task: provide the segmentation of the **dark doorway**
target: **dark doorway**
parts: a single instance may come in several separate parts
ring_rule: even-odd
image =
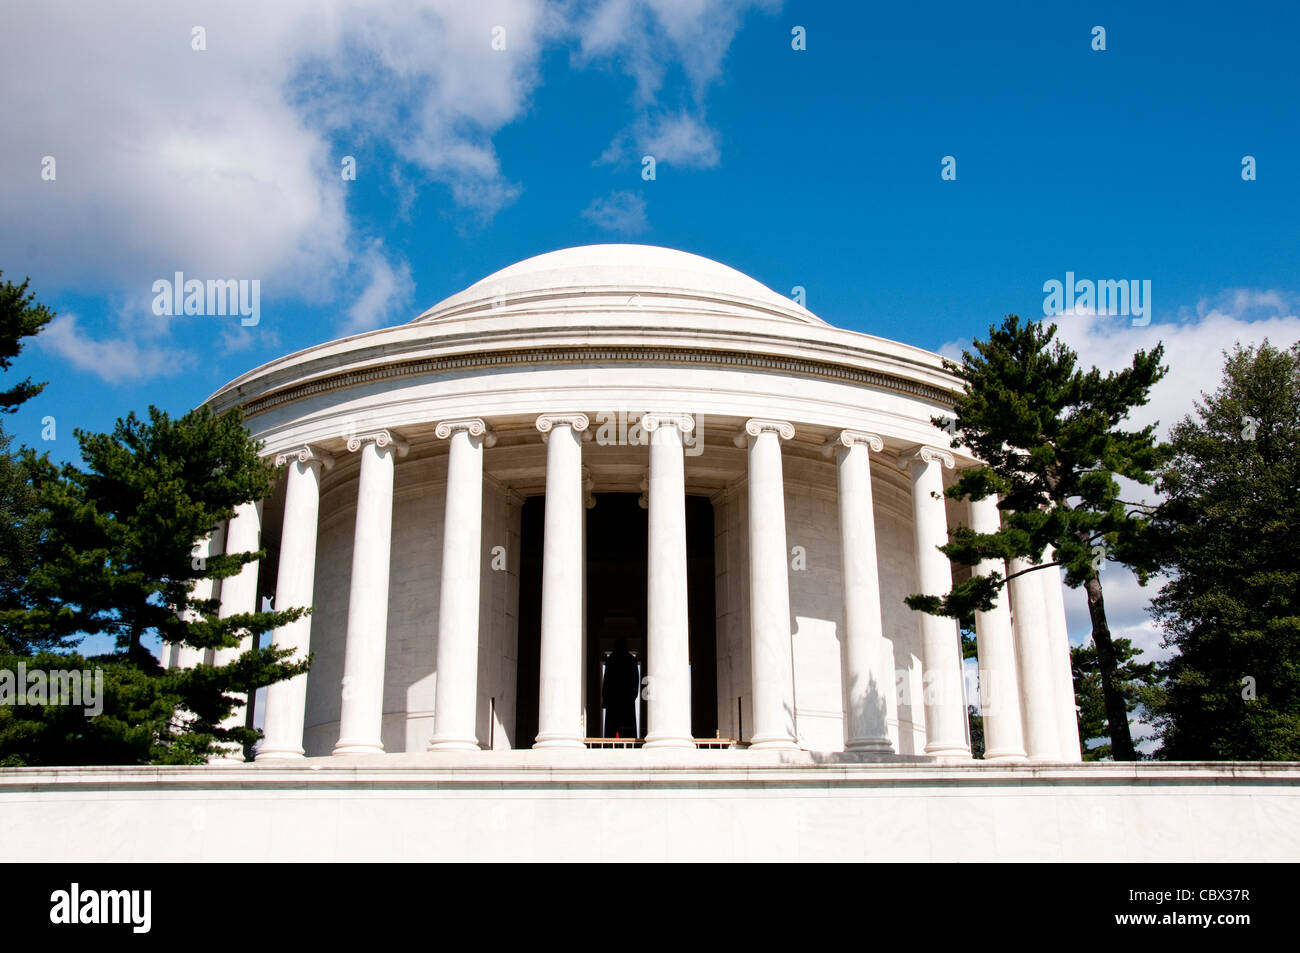
[[[587,736],[602,737],[601,674],[603,661],[619,638],[642,667],[645,661],[648,513],[639,506],[636,494],[596,494],[597,506],[587,511],[587,625],[586,684]],[[714,594],[713,507],[706,497],[687,497],[688,602],[692,698],[692,729],[696,738],[714,738],[717,728],[716,630]],[[522,507],[516,747],[530,747],[537,733],[544,497],[530,497]],[[645,736],[645,709],[642,701],[638,715],[638,734]]]

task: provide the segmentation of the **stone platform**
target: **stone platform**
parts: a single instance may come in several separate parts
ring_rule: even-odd
[[[7,861],[440,861],[444,860],[731,861],[1300,861],[1300,763],[985,764],[772,751],[640,750],[441,752],[181,767],[0,768],[0,817],[4,818]]]

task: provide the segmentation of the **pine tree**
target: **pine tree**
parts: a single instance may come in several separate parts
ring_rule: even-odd
[[[302,616],[305,606],[219,618],[217,599],[198,600],[193,593],[199,579],[235,576],[245,563],[265,557],[265,553],[222,555],[194,561],[191,548],[240,504],[270,496],[276,476],[244,429],[237,410],[217,417],[203,407],[175,420],[151,406],[147,424],[130,413],[109,435],[76,431],[85,468],[27,455],[37,501],[36,563],[21,589],[22,608],[0,613],[0,623],[24,640],[23,651],[66,649],[88,634],[114,635],[118,651],[102,662],[129,666],[154,681],[143,687],[134,676],[124,678],[135,710],[151,712],[147,743],[123,744],[136,761],[199,760],[233,743],[250,746],[258,736],[251,728],[220,728],[242,695],[306,670],[306,663],[287,663],[288,651],[253,647],[228,665],[163,670],[143,642],[148,635],[200,649],[237,648],[243,640]],[[126,726],[134,714],[105,712]]]
[[[37,534],[33,518],[35,498],[28,469],[22,457],[11,449],[12,438],[0,426],[0,612],[19,606],[18,591],[33,561]],[[0,373],[7,373],[24,346],[26,338],[37,334],[54,316],[53,312],[35,302],[26,280],[19,286],[7,281],[0,284]],[[28,379],[0,392],[0,413],[12,413],[24,402],[40,393],[46,385]],[[0,652],[13,651],[19,647],[20,640],[0,623]]]
[[[1163,757],[1179,759],[1300,760],[1300,441],[1300,344],[1282,350],[1265,342],[1257,348],[1237,346],[1227,358],[1221,387],[1172,431],[1173,458],[1161,473],[1158,487],[1167,498],[1154,525],[1154,537],[1170,579],[1151,606],[1175,655],[1162,668],[1165,699],[1156,719]]]
[[[33,562],[38,536],[34,520],[35,495],[24,458],[10,449],[12,439],[0,429],[0,613],[20,607],[20,590]],[[26,642],[0,622],[0,653],[26,649]]]
[[[1163,455],[1154,440],[1154,425],[1132,432],[1119,427],[1131,410],[1146,403],[1151,386],[1168,370],[1160,365],[1163,347],[1135,354],[1131,367],[1103,375],[1098,369],[1079,370],[1076,353],[1055,340],[1056,325],[1044,326],[1009,314],[1000,327],[990,327],[988,341],[974,341],[974,352],[964,352],[962,364],[944,363],[966,386],[954,401],[955,419],[934,418],[934,423],[951,431],[954,447],[965,447],[984,464],[964,472],[946,494],[952,498],[978,500],[996,493],[1004,524],[995,534],[979,534],[967,527],[957,527],[943,550],[956,565],[972,567],[986,559],[1026,558],[1038,564],[1049,546],[1055,549],[1053,565],[1066,567],[1066,584],[1086,590],[1112,747],[1117,760],[1135,760],[1124,697],[1118,684],[1117,661],[1105,611],[1100,569],[1106,559],[1131,566],[1143,580],[1152,567],[1140,538],[1148,522],[1146,508],[1121,500],[1116,475],[1150,486]],[[948,596],[911,595],[905,600],[912,608],[960,619],[993,606],[1008,580],[999,572],[987,577],[976,574],[954,585]]]
[[[1112,749],[1108,742],[1090,748],[1088,741],[1107,736],[1106,705],[1102,690],[1097,652],[1092,643],[1070,648],[1075,698],[1079,711],[1078,720],[1080,746],[1085,762],[1111,759]],[[1141,652],[1127,638],[1115,638],[1112,643],[1117,664],[1115,680],[1124,699],[1127,711],[1132,715],[1141,705],[1149,711],[1158,692],[1154,687],[1156,664],[1137,661]]]
[[[14,358],[21,352],[24,338],[36,334],[54,318],[54,313],[42,305],[36,304],[33,295],[27,292],[29,281],[16,285],[8,281],[0,283],[0,371],[8,371]],[[35,384],[28,378],[14,386],[0,392],[0,413],[13,413],[19,405],[40,393],[47,386],[43,383]]]

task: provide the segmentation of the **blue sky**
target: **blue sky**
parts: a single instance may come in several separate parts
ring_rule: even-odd
[[[897,5],[763,0],[498,0],[374,5],[355,0],[106,5],[11,1],[0,12],[7,49],[0,73],[0,268],[61,314],[12,372],[51,382],[45,393],[3,423],[23,442],[74,457],[73,427],[101,430],[152,403],[181,414],[234,376],[276,356],[357,330],[405,322],[447,295],[514,261],[563,246],[629,240],[690,250],[740,269],[785,295],[802,285],[810,309],[833,323],[948,353],[1010,312],[1042,317],[1044,282],[1065,277],[1150,280],[1154,319],[1148,327],[1082,314],[1062,323],[1062,333],[1090,362],[1113,365],[1163,339],[1173,367],[1147,414],[1167,425],[1217,380],[1221,349],[1238,340],[1299,338],[1300,138],[1296,3],[1054,3]],[[261,322],[243,329],[235,318],[153,316],[151,283],[181,270],[189,277],[259,279]],[[1107,600],[1153,646],[1142,592]],[[657,157],[656,180],[642,180],[642,155]],[[342,157],[356,157],[357,180],[341,179]],[[956,180],[940,178],[942,157],[955,157]],[[1256,157],[1257,179],[1242,180],[1245,155]],[[806,29],[806,50],[792,50],[793,28]],[[55,440],[41,440],[43,418],[55,418]],[[41,179],[44,156],[56,160],[54,181]],[[1093,50],[1093,27],[1105,27],[1105,51]],[[505,50],[492,49],[495,28],[504,27]]]

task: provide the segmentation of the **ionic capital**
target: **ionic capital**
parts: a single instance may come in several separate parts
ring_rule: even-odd
[[[485,447],[493,447],[497,441],[496,435],[492,433],[485,422],[480,418],[460,418],[442,421],[437,424],[435,432],[438,439],[447,439],[457,432],[465,431],[472,437],[482,437]]]
[[[575,432],[585,431],[589,425],[589,418],[584,414],[579,413],[575,414],[543,414],[536,419],[536,428],[543,434],[548,434],[555,426],[568,426]]]
[[[349,436],[347,442],[347,449],[351,452],[357,452],[367,443],[373,443],[377,448],[382,449],[393,446],[398,456],[405,457],[409,451],[409,444],[398,435],[386,429],[382,429],[374,431],[356,434]]]
[[[674,426],[683,434],[691,432],[694,428],[695,424],[694,418],[688,414],[679,414],[647,412],[641,417],[641,427],[648,432],[653,432],[661,427]]]
[[[854,446],[866,446],[873,452],[880,453],[883,449],[883,441],[881,437],[873,433],[849,429],[844,429],[836,437],[826,442],[822,448],[822,453],[828,457],[834,454],[841,447],[850,448]]]
[[[897,464],[900,469],[907,471],[916,462],[930,463],[939,462],[948,469],[953,469],[955,464],[953,454],[946,449],[925,445],[921,445],[898,455]]]
[[[274,464],[277,468],[293,460],[303,464],[318,465],[322,470],[327,471],[333,466],[335,461],[333,455],[311,445],[307,444],[282,451],[275,455]]]
[[[748,437],[756,437],[765,432],[775,432],[781,440],[790,440],[795,436],[795,429],[793,424],[787,421],[759,418],[752,418],[746,422],[742,431],[734,440],[736,446],[742,448],[746,446]]]

